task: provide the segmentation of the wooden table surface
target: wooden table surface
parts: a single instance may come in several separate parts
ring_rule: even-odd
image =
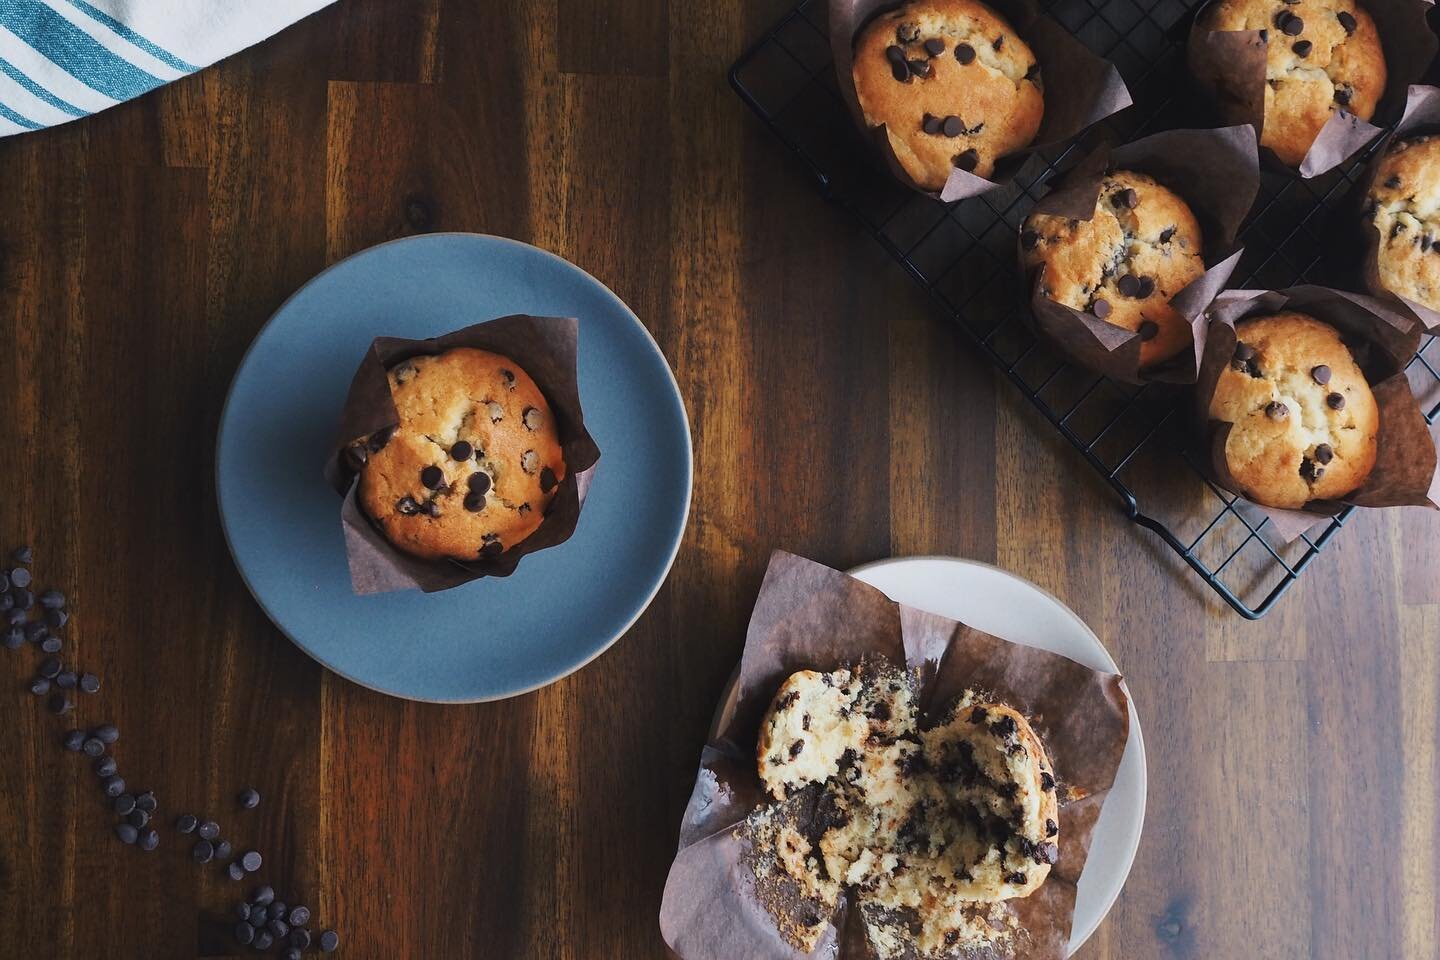
[[[347,957],[662,958],[656,911],[708,719],[735,658],[769,550],[780,546],[839,567],[897,554],[953,554],[998,563],[1056,593],[1094,627],[1125,670],[1145,727],[1151,775],[1146,827],[1129,884],[1082,958],[1412,958],[1437,955],[1440,812],[1440,518],[1420,510],[1361,513],[1266,620],[1245,623],[1122,513],[1077,457],[936,313],[875,244],[821,199],[724,84],[725,67],[788,2],[346,0],[219,66],[83,122],[0,142],[0,449],[6,451],[0,534],[36,545],[36,577],[70,594],[69,653],[106,685],[63,722],[23,690],[37,654],[0,653],[0,957],[175,958],[230,955],[224,918],[240,886],[190,862],[188,844],[169,830],[153,856],[117,844],[88,763],[58,746],[70,722],[119,724],[122,773],[159,793],[163,821],[185,810],[217,817],[235,843],[265,852],[263,879],[343,933]],[[483,231],[530,241],[570,259],[616,290],[653,332],[676,370],[695,432],[695,503],[677,563],[650,610],[617,646],[577,675],[510,702],[451,708],[390,700],[325,673],[268,623],[231,564],[217,519],[212,472],[215,429],[227,385],[251,337],[286,296],[329,263],[382,240],[433,230]],[[266,797],[258,812],[240,814],[233,796],[251,783]]]

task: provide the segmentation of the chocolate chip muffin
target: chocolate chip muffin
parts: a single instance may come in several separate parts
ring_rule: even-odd
[[[1215,0],[1203,12],[1195,30],[1222,31],[1260,31],[1266,43],[1266,84],[1260,142],[1288,166],[1298,167],[1333,111],[1345,110],[1362,120],[1370,120],[1386,86],[1387,70],[1377,26],[1365,8],[1349,0]],[[1252,118],[1241,116],[1235,102],[1245,102],[1242,91],[1221,89],[1221,106],[1233,122],[1245,122]],[[1244,83],[1244,77],[1219,78],[1220,85]]]
[[[539,525],[566,470],[555,422],[544,395],[523,369],[504,356],[474,348],[455,348],[439,355],[414,357],[397,364],[387,373],[399,424],[389,432],[369,439],[359,474],[358,503],[396,547],[418,557],[466,561],[497,556],[529,536]]]
[[[1379,295],[1393,293],[1435,310],[1440,310],[1440,137],[1424,136],[1395,142],[1377,164],[1367,197],[1366,214],[1373,226],[1365,264],[1367,283],[1371,291]]]
[[[1043,267],[1039,280],[1043,296],[1141,335],[1141,367],[1166,360],[1192,344],[1190,322],[1169,304],[1172,297],[1205,272],[1200,228],[1189,207],[1180,197],[1147,175],[1119,169],[1104,178],[1093,216],[1088,221],[1033,213],[1022,226],[1020,244],[1028,268]]]
[[[794,824],[775,808],[762,808],[746,823],[751,842],[763,851],[756,871],[779,870],[816,905],[833,907],[843,887],[852,890],[872,943],[903,941],[929,956],[937,950],[992,945],[1010,933],[997,914],[982,907],[1034,893],[1059,857],[1057,783],[1042,744],[1026,719],[1014,709],[965,693],[928,729],[921,724],[911,676],[895,668],[864,665],[827,673],[805,671],[791,676],[782,686],[763,723],[758,753],[761,777],[772,795],[791,803],[813,790],[811,813]],[[810,950],[823,933],[830,914],[816,908],[799,924],[791,917],[778,918],[791,941]]]
[[[926,190],[939,191],[955,167],[982,177],[991,176],[996,160],[1030,145],[1039,129],[1044,109],[1040,67],[1030,49],[1006,20],[977,0],[913,0],[896,10],[876,17],[862,30],[854,50],[853,79],[860,105],[869,126],[885,125],[896,158],[913,181]]]
[[[1208,410],[1211,419],[1232,423],[1224,448],[1225,466],[1245,496],[1258,503],[1279,508],[1301,508],[1310,500],[1341,499],[1365,483],[1375,463],[1379,425],[1378,408],[1366,379],[1336,329],[1305,314],[1288,312],[1243,321],[1235,326],[1237,342],[1233,359],[1220,376]]]

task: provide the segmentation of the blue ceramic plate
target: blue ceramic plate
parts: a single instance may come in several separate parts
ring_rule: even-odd
[[[398,240],[363,251],[327,269],[294,294],[262,329],[240,365],[223,411],[218,441],[217,486],[222,524],[240,572],[264,611],[299,647],[331,670],[355,682],[395,696],[424,701],[467,702],[504,698],[537,688],[575,671],[605,650],[633,624],[656,593],[673,562],[688,514],[692,474],[690,437],[684,406],[669,366],[645,327],[613,293],[579,268],[545,251],[512,240],[473,234],[436,234]],[[321,475],[351,378],[370,341],[379,334],[422,339],[513,312],[579,318],[579,381],[587,427],[603,451],[578,527],[566,543],[528,556],[509,578],[486,578],[428,596],[416,590],[357,597],[351,589],[339,515],[341,500]]]

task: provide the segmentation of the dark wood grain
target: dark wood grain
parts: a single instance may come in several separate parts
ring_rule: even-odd
[[[210,70],[79,124],[0,142],[0,443],[6,454],[0,540],[37,543],[37,575],[71,594],[70,654],[107,684],[64,721],[21,691],[35,655],[0,651],[0,856],[0,957],[228,957],[225,912],[238,886],[194,864],[173,832],[154,856],[116,845],[87,763],[58,748],[67,723],[117,722],[125,777],[160,793],[164,821],[185,810],[217,817],[237,847],[265,851],[265,877],[345,934],[347,957],[662,958],[657,908],[700,744],[735,658],[769,550],[781,546],[841,567],[894,554],[956,554],[999,563],[1050,590],[1088,619],[1126,670],[1145,729],[1151,774],[1147,828],[1129,885],[1082,958],[1434,957],[1440,903],[1440,519],[1418,510],[1360,514],[1265,621],[1244,623],[1117,510],[1113,496],[935,312],[877,246],[818,198],[801,170],[770,142],[723,83],[727,63],[785,6],[643,0],[465,3],[346,0]],[[329,675],[284,640],[250,598],[228,556],[214,506],[213,439],[225,390],[247,344],[284,297],[327,264],[381,240],[438,229],[494,232],[543,245],[598,276],[634,308],[672,361],[692,421],[696,466],[693,512],[672,577],[624,641],[580,673],[512,702],[461,707],[399,703]],[[233,797],[246,784],[264,792],[261,810],[241,814]],[[1185,487],[1170,506],[1194,510],[1207,494]]]

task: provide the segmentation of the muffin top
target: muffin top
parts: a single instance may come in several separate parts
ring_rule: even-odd
[[[1147,175],[1119,169],[1104,178],[1092,219],[1078,220],[1052,215],[1031,215],[1021,228],[1021,246],[1028,268],[1042,267],[1041,292],[1052,300],[1141,335],[1141,366],[1148,366],[1174,356],[1193,342],[1189,323],[1168,301],[1205,272],[1200,228],[1190,208],[1180,197]]]
[[[1424,136],[1395,142],[1378,163],[1367,198],[1366,213],[1375,229],[1366,266],[1368,284],[1373,293],[1395,293],[1435,310],[1440,310],[1440,137]]]
[[[955,167],[987,178],[997,160],[1030,144],[1039,129],[1044,107],[1039,65],[1032,52],[1008,22],[977,0],[917,0],[876,18],[862,30],[854,50],[853,73],[856,92],[868,125],[885,125],[897,159],[911,179],[926,190],[940,190]]]
[[[1210,31],[1264,31],[1266,42],[1266,87],[1260,144],[1271,149],[1283,163],[1297,168],[1334,110],[1344,110],[1368,122],[1385,88],[1387,71],[1378,30],[1367,10],[1350,0],[1217,0],[1206,8],[1202,25]]]
[[[1310,500],[1343,498],[1365,483],[1376,461],[1379,411],[1365,376],[1335,329],[1303,313],[1287,312],[1243,321],[1235,326],[1237,342],[1234,358],[1221,374],[1208,411],[1211,418],[1233,424],[1226,441],[1224,454],[1227,468],[1246,496],[1258,503],[1279,508],[1300,508]]]
[[[566,468],[553,415],[543,394],[523,369],[505,356],[473,348],[456,348],[438,355],[412,357],[393,366],[387,374],[399,424],[390,433],[371,438],[358,489],[360,505],[396,547],[416,556],[466,561],[497,556],[530,535],[541,523]]]

